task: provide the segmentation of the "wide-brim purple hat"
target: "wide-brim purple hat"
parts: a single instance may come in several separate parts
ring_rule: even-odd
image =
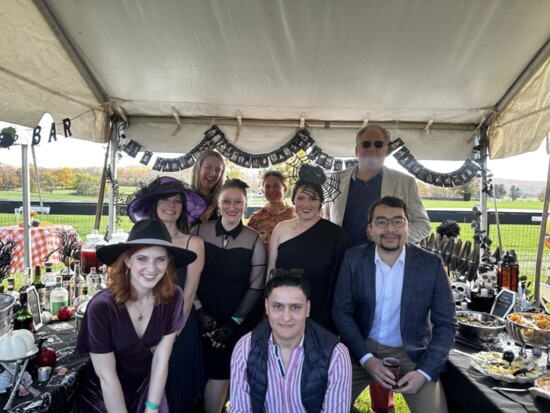
[[[134,247],[149,247],[158,246],[163,247],[171,253],[176,268],[184,267],[196,260],[197,256],[195,253],[186,249],[174,246],[171,242],[171,237],[165,225],[162,221],[156,220],[144,219],[135,224],[129,233],[127,241],[123,243],[112,244],[99,247],[96,252],[98,259],[102,262],[108,265],[113,265],[125,250]]]
[[[188,222],[194,222],[202,215],[207,208],[207,203],[203,198],[188,187],[181,181],[175,178],[167,176],[163,176],[156,179],[146,186],[137,191],[135,195],[135,199],[128,204],[127,211],[130,218],[134,223],[142,220],[151,218],[151,209],[155,201],[169,194],[181,194],[185,197],[187,216]]]

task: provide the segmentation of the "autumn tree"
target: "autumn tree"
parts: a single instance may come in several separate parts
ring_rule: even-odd
[[[54,176],[56,177],[57,183],[60,187],[64,189],[73,187],[75,179],[75,175],[72,168],[65,167],[63,168],[57,169],[53,171]]]
[[[22,186],[21,176],[19,172],[20,168],[16,168],[12,166],[4,165],[0,165],[0,190],[13,190]]]
[[[80,173],[76,175],[74,182],[73,187],[76,191],[77,194],[82,195],[91,196],[99,194],[99,185],[100,179],[88,173]]]
[[[44,170],[40,176],[41,188],[42,188],[46,191],[53,193],[53,191],[56,187],[58,184],[56,176],[49,170]]]

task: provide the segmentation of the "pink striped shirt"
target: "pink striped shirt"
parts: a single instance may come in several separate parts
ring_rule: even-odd
[[[304,359],[303,338],[298,347],[293,350],[286,371],[277,344],[276,346],[270,337],[269,344],[268,373],[268,385],[264,409],[264,413],[307,413],[301,401],[300,387],[302,367]],[[351,405],[351,385],[352,369],[348,349],[340,342],[333,351],[329,367],[327,388],[321,413],[349,413]],[[248,413],[252,411],[246,372],[251,340],[251,333],[248,333],[239,340],[234,349],[231,360],[230,413]]]

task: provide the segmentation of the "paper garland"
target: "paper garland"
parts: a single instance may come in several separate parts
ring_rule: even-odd
[[[290,141],[278,149],[268,153],[258,154],[251,154],[243,151],[230,143],[218,126],[214,125],[205,132],[203,140],[186,154],[175,158],[167,158],[157,157],[152,169],[157,171],[168,172],[175,172],[193,167],[202,152],[210,149],[214,149],[221,153],[224,157],[237,165],[246,168],[264,168],[287,161],[303,151],[306,155],[303,161],[317,165],[329,172],[336,173],[357,165],[357,159],[338,159],[326,153],[317,145],[307,129],[300,129]],[[455,171],[448,173],[441,173],[429,170],[419,163],[405,145],[401,138],[397,138],[389,144],[389,152],[397,159],[398,163],[418,179],[431,185],[448,187],[461,186],[474,178],[481,167],[471,160],[467,159],[461,167]],[[136,142],[132,140],[122,150],[134,158],[142,147]],[[154,154],[146,150],[139,163],[147,165]]]

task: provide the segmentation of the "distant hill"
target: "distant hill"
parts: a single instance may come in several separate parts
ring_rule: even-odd
[[[541,192],[545,191],[546,185],[545,181],[516,180],[515,180],[494,178],[493,180],[493,184],[503,184],[508,192],[512,185],[520,186],[521,190],[522,197],[537,197]]]

